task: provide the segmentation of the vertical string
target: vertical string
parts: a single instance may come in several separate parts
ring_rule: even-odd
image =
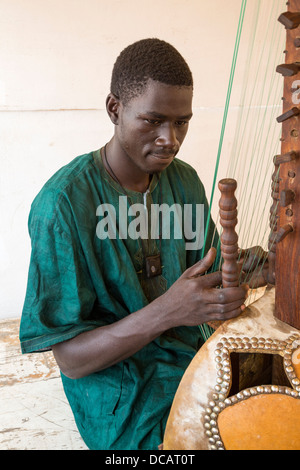
[[[241,210],[239,223],[247,229],[243,237],[245,242],[249,242],[250,226],[255,227],[255,238],[259,237],[259,245],[263,246],[269,227],[264,230],[265,222],[264,212],[268,213],[268,200],[270,189],[266,195],[262,189],[272,165],[272,156],[278,151],[274,148],[279,145],[280,128],[277,132],[275,117],[278,107],[273,105],[274,101],[279,103],[281,83],[276,77],[274,65],[274,75],[268,76],[268,70],[273,67],[273,60],[278,64],[279,52],[281,46],[281,36],[275,26],[272,31],[270,26],[275,23],[271,19],[277,16],[277,8],[281,11],[284,6],[285,0],[274,0],[273,4],[267,5],[260,0],[256,0],[258,7],[255,13],[254,20],[254,38],[250,39],[249,52],[250,56],[246,62],[246,72],[247,86],[243,87],[243,99],[240,111],[244,114],[239,114],[231,156],[239,157],[239,168],[235,159],[229,162],[231,169],[230,176],[238,178],[241,195],[241,201],[249,210],[249,204],[245,199],[245,193],[250,190],[253,197],[252,204],[256,210],[249,223],[245,221],[245,208]],[[204,256],[207,241],[209,225],[223,144],[226,124],[229,113],[229,105],[231,97],[234,77],[236,72],[238,54],[247,1],[242,1],[238,27],[223,118],[209,208],[209,212],[206,225],[204,243],[202,252]],[[255,51],[254,40],[263,16],[264,29],[266,33],[265,39],[257,45],[259,52]],[[205,341],[215,331],[207,325],[200,325],[200,331]],[[270,41],[272,46],[272,54],[262,61],[263,54],[267,54],[265,45]],[[255,119],[251,133],[251,137],[245,138],[252,126],[249,120],[251,112]],[[253,101],[259,99],[266,98],[265,107]],[[258,90],[257,86],[261,79],[263,84],[262,90]],[[245,102],[246,96],[250,94],[250,104]],[[249,82],[250,78],[255,81],[252,89]],[[269,122],[270,113],[273,125],[265,126]],[[258,206],[262,207],[263,211],[257,212]],[[248,180],[255,177],[252,183]],[[256,156],[256,160],[252,161],[253,156]],[[266,11],[261,11],[264,5]],[[253,68],[253,63],[252,58],[256,63]],[[236,170],[240,175],[235,175]],[[264,202],[261,197],[265,197]]]
[[[270,191],[263,190],[268,177],[271,177],[272,156],[278,152],[279,139],[281,130],[275,119],[275,114],[278,110],[272,103],[276,102],[279,106],[282,89],[282,84],[279,76],[275,72],[275,66],[283,53],[283,42],[281,36],[278,32],[278,23],[273,21],[266,26],[265,18],[276,18],[284,7],[284,0],[275,0],[273,4],[271,14],[267,16],[265,11],[261,20],[266,34],[264,40],[257,45],[258,49],[255,56],[259,59],[257,66],[252,68],[255,73],[252,88],[244,85],[243,90],[250,89],[250,102],[247,106],[248,112],[242,130],[240,125],[243,117],[241,112],[238,120],[239,124],[231,156],[231,162],[237,170],[237,160],[239,164],[238,174],[239,188],[239,225],[241,229],[239,235],[240,242],[244,248],[256,245],[262,246],[267,245],[268,239],[269,224],[265,224],[269,199],[271,202]],[[272,53],[263,59],[265,46],[269,41],[272,45]],[[250,110],[256,115],[252,126],[248,119]],[[249,210],[249,192],[251,194],[253,210]],[[266,93],[266,102],[264,106],[259,105]],[[254,102],[254,95],[258,91],[258,103]],[[243,144],[246,131],[248,132],[248,141]],[[256,88],[261,79],[263,84],[261,88]],[[246,106],[244,94],[242,109]],[[235,177],[231,167],[230,177]],[[245,220],[249,211],[250,219]],[[269,75],[269,70],[274,70],[273,74]],[[239,140],[239,150],[236,149]],[[266,123],[270,124],[266,130]],[[269,27],[274,24],[273,30]],[[267,115],[270,109],[271,116]]]
[[[237,60],[240,44],[241,36],[244,20],[247,0],[242,0],[241,8],[239,18],[237,33],[235,43],[233,58],[231,68],[228,88],[223,118],[220,138],[213,181],[212,189],[207,219],[205,232],[204,241],[202,252],[202,257],[204,256],[205,252],[208,233],[210,222],[212,205],[215,189],[221,154],[223,143],[228,114],[229,107],[232,91],[233,82],[235,74]],[[199,328],[205,342],[210,336],[213,332],[212,328],[205,324],[199,326]]]
[[[224,112],[223,118],[220,138],[216,162],[215,170],[211,195],[207,220],[205,232],[202,254],[204,257],[206,245],[209,227],[209,223],[211,214],[212,203],[214,195],[221,154],[223,144],[226,125],[227,119],[232,90],[233,82],[235,74],[236,66],[240,43],[241,36],[245,13],[247,2],[247,0],[242,0],[237,32],[232,63],[227,94]]]

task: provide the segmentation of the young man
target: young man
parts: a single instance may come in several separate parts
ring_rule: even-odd
[[[202,343],[198,325],[212,320],[225,320],[239,315],[243,309],[247,286],[220,290],[221,276],[219,272],[206,273],[214,262],[216,251],[212,247],[203,258],[201,245],[187,250],[187,237],[174,235],[176,217],[169,217],[170,236],[153,236],[151,215],[157,206],[184,208],[193,206],[190,222],[197,223],[196,206],[204,205],[207,218],[207,203],[203,187],[196,173],[189,165],[175,158],[186,135],[192,114],[193,79],[185,60],[171,45],[156,39],[146,39],[127,47],[118,57],[113,70],[110,93],[106,103],[108,114],[114,125],[114,134],[110,142],[99,150],[79,157],[57,172],[46,184],[33,202],[29,219],[29,229],[32,242],[32,250],[27,291],[21,322],[20,337],[23,353],[52,349],[62,373],[63,385],[81,435],[90,449],[156,449],[163,439],[164,429],[172,401],[182,375]],[[148,213],[147,236],[142,236],[130,227],[135,206]],[[211,221],[207,245],[212,245],[213,225]]]

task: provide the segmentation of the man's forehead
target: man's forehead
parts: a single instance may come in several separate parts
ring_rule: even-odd
[[[147,85],[146,89],[139,95],[131,100],[130,104],[138,110],[140,108],[144,112],[152,113],[157,118],[161,115],[169,114],[171,111],[175,112],[178,117],[186,118],[191,118],[192,114],[192,106],[193,88],[185,86],[177,86],[165,84],[164,83],[151,80]]]

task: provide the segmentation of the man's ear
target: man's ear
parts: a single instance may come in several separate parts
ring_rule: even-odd
[[[120,100],[114,94],[110,93],[107,97],[106,102],[106,106],[107,112],[111,120],[114,125],[118,125],[119,115],[119,111],[121,104]]]

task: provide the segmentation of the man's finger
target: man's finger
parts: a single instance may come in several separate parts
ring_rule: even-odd
[[[212,265],[215,260],[216,256],[216,250],[213,246],[208,252],[205,257],[190,268],[185,271],[184,276],[185,277],[195,277],[203,275]]]

